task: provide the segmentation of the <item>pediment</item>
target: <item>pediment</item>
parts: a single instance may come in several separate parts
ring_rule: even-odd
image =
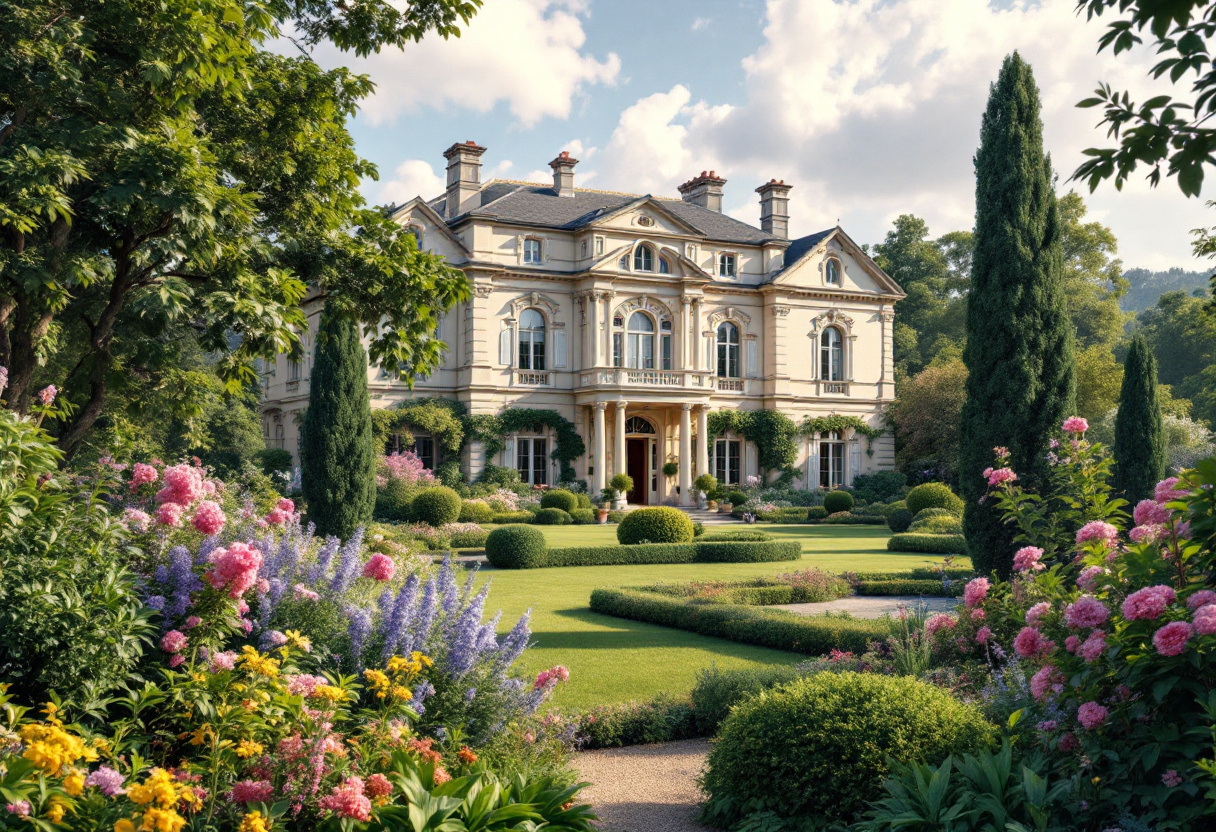
[[[589,223],[589,227],[630,234],[642,238],[653,235],[666,236],[670,235],[704,237],[702,232],[666,209],[660,200],[645,195],[599,217]]]
[[[422,232],[422,249],[443,255],[450,261],[459,262],[466,261],[471,258],[471,252],[459,237],[452,232],[443,218],[437,213],[420,197],[415,198],[393,209],[389,217],[402,226],[417,226]]]
[[[786,264],[771,282],[773,285],[830,292],[873,294],[878,296],[902,298],[906,294],[842,229],[836,228],[798,257],[794,262]],[[839,265],[839,285],[832,285],[827,278],[829,263],[833,258]]]

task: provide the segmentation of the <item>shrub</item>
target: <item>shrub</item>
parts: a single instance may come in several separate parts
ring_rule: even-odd
[[[931,482],[916,486],[909,491],[906,498],[906,507],[914,516],[923,510],[929,508],[941,508],[946,509],[957,515],[961,516],[964,505],[963,501],[949,489],[946,484],[935,482]]]
[[[701,538],[704,534],[704,524],[699,521],[693,521],[693,530],[694,538]]]
[[[916,516],[908,530],[915,533],[960,535],[963,531],[961,519],[955,515],[944,509],[925,509]]]
[[[548,546],[543,532],[527,525],[507,525],[491,531],[485,542],[486,556],[489,563],[497,568],[510,569],[534,568],[543,564]]]
[[[573,517],[567,512],[558,508],[542,508],[534,515],[533,522],[540,525],[568,525],[573,523]]]
[[[645,543],[647,544],[574,547],[566,547],[550,549],[541,565],[546,567],[678,563],[693,563],[696,559],[697,547],[689,543]]]
[[[619,542],[626,545],[646,542],[655,543],[679,543],[691,541],[694,536],[692,521],[685,513],[670,507],[639,508],[629,513],[619,524],[616,533]]]
[[[812,506],[807,509],[806,514],[806,521],[820,521],[824,519],[828,516],[827,510],[822,506]]]
[[[907,531],[913,522],[913,514],[905,508],[894,511],[888,515],[887,522],[888,528],[894,533],[902,533]]]
[[[723,671],[715,666],[699,672],[691,694],[697,732],[704,736],[713,736],[736,705],[757,693],[797,679],[800,675],[797,669],[791,666],[777,665],[771,666]]]
[[[597,512],[590,508],[576,508],[570,513],[573,523],[577,525],[582,525],[595,524],[597,521]]]
[[[885,504],[884,510],[888,516],[893,513],[900,510],[907,510],[906,500],[901,499]]]
[[[556,508],[568,513],[572,512],[578,505],[578,501],[576,495],[570,491],[563,489],[553,489],[543,493],[540,499],[540,506],[542,509],[551,508]]]
[[[619,495],[623,496],[629,493],[634,488],[634,481],[632,477],[627,474],[622,473],[613,476],[609,483],[610,488]]]
[[[506,524],[531,523],[534,517],[533,513],[525,510],[513,511],[499,512],[494,514],[491,522],[498,524]]]
[[[854,476],[852,487],[856,496],[869,502],[884,502],[893,497],[898,496],[905,486],[907,480],[901,471],[888,470],[865,474],[858,474]]]
[[[580,492],[576,494],[577,509],[582,509],[589,510],[594,508],[593,504],[588,494]]]
[[[824,496],[823,506],[829,515],[841,512],[846,512],[851,510],[855,503],[853,495],[845,491],[838,490],[830,492]]]
[[[618,524],[627,516],[628,512],[624,511],[610,511],[608,517],[608,523]]]
[[[797,541],[737,542],[726,541],[718,542],[703,542],[699,541],[695,544],[696,552],[695,561],[709,563],[770,562],[799,560],[801,556],[801,544]]]
[[[854,587],[856,594],[865,596],[912,595],[935,597],[961,597],[965,588],[965,581],[952,581],[948,588],[941,579],[924,579],[920,580],[906,579],[895,579],[893,580],[864,580],[857,583]]]
[[[462,505],[460,496],[456,491],[445,486],[425,488],[415,497],[411,507],[411,520],[437,527],[459,520]]]
[[[843,511],[837,513],[831,514],[822,521],[826,524],[857,525],[886,525],[886,519],[881,515],[864,515]]]
[[[417,493],[417,489],[402,479],[394,478],[389,478],[384,487],[377,492],[375,507],[375,515],[378,519],[394,522],[408,522],[411,518],[411,510],[414,497]]]
[[[278,448],[264,448],[257,453],[261,469],[266,475],[271,476],[282,473],[290,474],[293,469],[293,458],[289,451]]]
[[[484,500],[466,500],[462,502],[458,520],[462,523],[476,523],[480,524],[492,522],[494,517],[494,510]]]
[[[682,740],[698,736],[694,707],[687,699],[676,699],[660,693],[655,699],[644,702],[621,703],[596,707],[578,714],[579,731],[587,738],[581,747],[585,749],[608,748]]]
[[[747,503],[748,499],[746,493],[738,490],[727,491],[723,498],[723,501],[731,504],[735,509]]]
[[[747,530],[726,530],[707,532],[698,537],[697,542],[711,542],[734,541],[739,542],[748,541],[752,542],[769,541],[774,539],[774,535],[763,531],[746,529]]]
[[[908,532],[891,535],[887,542],[888,551],[917,552],[943,554],[966,554],[966,543],[963,535],[952,535],[924,534]]]
[[[449,543],[450,547],[456,549],[474,549],[484,547],[487,540],[489,532],[481,528],[474,530],[467,530],[453,531],[450,538]]]
[[[708,495],[714,494],[718,488],[718,483],[716,478],[711,474],[706,473],[698,476],[693,484],[695,489]]]
[[[718,741],[710,752],[703,782],[708,798],[703,818],[715,826],[729,827],[749,815],[770,812],[781,818],[806,819],[825,825],[853,820],[880,791],[890,762],[924,761],[936,764],[948,756],[978,750],[990,743],[994,732],[975,707],[964,704],[937,687],[910,678],[848,672],[814,674],[741,702],[723,722]]]

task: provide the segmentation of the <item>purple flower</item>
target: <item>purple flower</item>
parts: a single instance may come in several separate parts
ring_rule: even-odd
[[[388,614],[384,619],[383,628],[385,639],[381,660],[386,661],[395,654],[398,648],[406,639],[410,625],[414,618],[416,601],[420,582],[417,575],[411,574],[397,595]]]
[[[349,621],[349,634],[351,641],[351,653],[357,667],[362,671],[363,667],[362,653],[368,637],[372,630],[372,622],[370,612],[355,606],[347,606],[344,611]]]
[[[331,583],[331,590],[336,594],[340,594],[346,591],[354,580],[359,576],[363,565],[360,553],[364,531],[360,526],[342,548],[340,560]]]
[[[125,792],[123,774],[110,767],[102,765],[86,777],[84,785],[97,787],[101,793],[107,797],[114,797]]]

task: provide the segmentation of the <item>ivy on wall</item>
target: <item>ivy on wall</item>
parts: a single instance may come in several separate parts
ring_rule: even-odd
[[[833,415],[821,417],[807,417],[798,428],[800,435],[809,436],[817,433],[822,434],[834,432],[843,432],[847,429],[851,429],[867,438],[867,447],[866,452],[869,457],[873,455],[873,441],[883,434],[885,430],[881,428],[875,428],[856,416],[846,415]]]
[[[470,438],[484,441],[487,460],[502,451],[505,436],[521,432],[539,432],[546,428],[552,429],[555,436],[555,447],[550,456],[559,462],[561,470],[559,481],[573,481],[576,475],[572,462],[587,453],[585,443],[573,424],[555,411],[541,409],[509,408],[497,415],[477,415],[467,419]]]
[[[458,453],[464,445],[466,436],[466,412],[464,406],[453,400],[435,397],[408,400],[394,409],[377,409],[372,411],[374,437],[380,447],[398,451],[413,444],[415,430],[431,435],[439,448],[447,455]]]
[[[794,463],[797,456],[797,445],[794,438],[798,436],[798,426],[788,417],[778,411],[769,410],[744,411],[740,410],[724,410],[710,413],[707,420],[708,432],[711,438],[730,431],[757,445],[759,469],[766,473],[776,470],[782,472],[782,477],[787,478],[798,475]]]

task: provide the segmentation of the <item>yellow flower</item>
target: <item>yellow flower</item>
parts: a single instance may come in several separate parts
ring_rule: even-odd
[[[86,749],[82,739],[67,732],[58,724],[45,725],[38,723],[30,723],[20,728],[19,735],[26,746],[23,757],[31,762],[45,773],[55,775],[78,760],[85,755]]]
[[[49,822],[57,825],[62,822],[65,811],[65,807],[62,803],[54,802],[47,808],[46,816]]]
[[[140,828],[141,832],[180,832],[185,826],[186,820],[174,810],[170,809],[148,808],[144,813],[142,823]]]
[[[79,769],[73,769],[63,780],[63,786],[64,790],[69,796],[76,797],[80,796],[83,792],[85,781],[85,775]]]
[[[264,746],[257,742],[250,740],[244,739],[240,741],[236,751],[237,756],[246,759],[261,754],[264,750]]]
[[[364,677],[368,681],[370,690],[374,692],[379,699],[384,699],[391,685],[389,677],[382,671],[374,669],[368,669],[364,671]]]
[[[252,673],[268,677],[276,677],[279,672],[280,662],[275,659],[261,655],[253,646],[246,645],[242,650],[242,654],[239,660],[244,669]]]
[[[153,768],[143,784],[136,784],[129,787],[127,796],[138,805],[145,806],[151,804],[156,804],[166,809],[172,808],[178,800],[178,788],[170,773],[160,768]],[[146,814],[143,828],[147,828],[148,821]]]
[[[287,640],[285,645],[302,650],[306,652],[311,652],[312,647],[310,639],[299,632],[294,630],[287,630],[284,634]]]
[[[115,822],[113,832],[135,832],[135,827],[132,821],[124,818]]]
[[[321,698],[337,703],[344,701],[347,696],[346,692],[341,688],[334,686],[321,684],[314,687],[313,696]]]
[[[390,693],[395,699],[404,700],[409,700],[414,697],[410,689],[400,685],[395,685],[390,689]]]
[[[268,832],[269,828],[265,817],[257,810],[243,816],[238,832]]]
[[[211,723],[205,722],[190,733],[190,745],[201,745],[207,741],[207,735],[211,733]]]
[[[197,811],[202,808],[203,803],[202,799],[193,787],[186,785],[181,788],[181,799],[192,811]]]
[[[42,709],[47,721],[53,724],[60,724],[55,715],[59,709],[55,703],[51,702],[47,702]]]

